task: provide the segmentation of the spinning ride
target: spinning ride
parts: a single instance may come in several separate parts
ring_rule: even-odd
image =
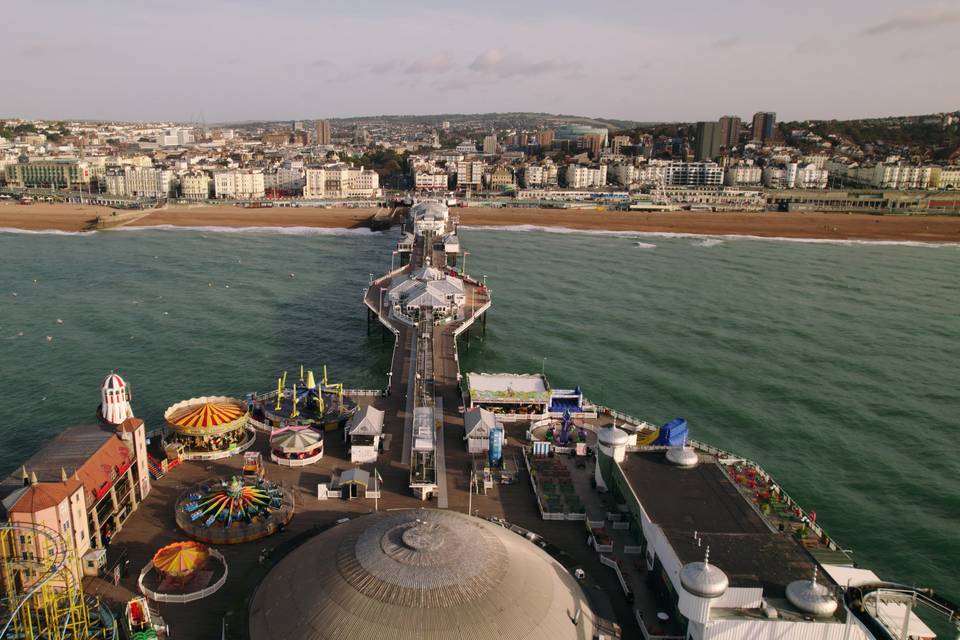
[[[244,479],[241,475],[209,484],[202,484],[187,492],[179,499],[176,508],[176,522],[188,535],[196,540],[213,544],[229,544],[245,542],[268,536],[277,531],[293,517],[294,509],[293,494],[284,487],[267,480]]]
[[[253,403],[253,418],[263,423],[262,428],[281,428],[289,426],[310,426],[321,427],[326,430],[333,430],[343,425],[356,409],[356,403],[344,395],[342,383],[329,383],[325,365],[323,371],[323,378],[318,382],[312,370],[306,371],[301,365],[299,379],[287,387],[287,372],[277,379],[277,386],[275,390],[256,398]]]

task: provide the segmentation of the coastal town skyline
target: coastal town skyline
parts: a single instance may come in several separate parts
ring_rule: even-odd
[[[926,3],[908,8],[891,2],[810,3],[780,11],[755,2],[732,7],[701,3],[682,9],[614,2],[605,13],[564,1],[544,9],[493,3],[482,10],[423,1],[401,7],[375,1],[351,7],[313,7],[301,2],[278,2],[265,9],[251,3],[211,3],[189,7],[190,18],[167,30],[166,46],[145,46],[142,34],[169,21],[169,9],[96,3],[79,7],[51,1],[18,6],[14,15],[17,24],[43,24],[42,40],[29,29],[13,29],[0,45],[11,86],[25,88],[5,96],[4,116],[66,119],[228,121],[357,116],[376,113],[471,113],[501,111],[547,111],[646,121],[697,121],[725,113],[746,113],[758,108],[778,112],[783,120],[873,117],[952,110],[960,103],[960,86],[938,71],[937,59],[958,47],[948,39],[960,23],[960,2]],[[77,60],[79,73],[63,73],[63,62]],[[897,77],[897,91],[889,91],[890,77]],[[849,91],[850,78],[857,78],[857,91]],[[118,91],[115,87],[139,87],[144,90]]]

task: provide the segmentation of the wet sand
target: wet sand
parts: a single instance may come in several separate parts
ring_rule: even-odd
[[[960,242],[960,216],[891,216],[833,213],[731,213],[669,212],[657,213],[575,210],[470,207],[452,209],[451,213],[459,217],[463,226],[528,226],[585,230],[623,231],[845,240],[849,239],[932,242]],[[129,226],[154,226],[159,225],[245,227],[253,226],[343,228],[363,227],[376,209],[320,208],[281,208],[247,209],[231,206],[208,205],[204,206],[176,206],[144,212],[143,216],[131,222]],[[95,216],[109,217],[113,210],[107,207],[39,203],[30,205],[0,204],[0,228],[35,230],[82,231]]]

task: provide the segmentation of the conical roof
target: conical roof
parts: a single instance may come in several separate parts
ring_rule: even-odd
[[[788,584],[786,588],[787,600],[801,611],[817,617],[826,617],[832,615],[838,607],[837,600],[829,586],[817,582],[815,569],[812,580],[797,580]]]
[[[276,449],[286,453],[298,453],[310,451],[317,448],[323,442],[323,434],[309,427],[304,429],[290,430],[277,434],[270,439],[270,445],[272,449]]]
[[[153,563],[157,570],[164,574],[174,577],[182,577],[192,574],[202,566],[209,556],[209,550],[205,545],[194,541],[184,541],[167,545],[156,552],[153,558]]]

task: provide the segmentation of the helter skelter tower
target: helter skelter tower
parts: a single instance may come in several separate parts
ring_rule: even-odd
[[[129,385],[118,374],[111,372],[104,380],[101,386],[101,399],[100,412],[103,420],[113,425],[119,425],[134,415],[130,402],[132,396]]]

